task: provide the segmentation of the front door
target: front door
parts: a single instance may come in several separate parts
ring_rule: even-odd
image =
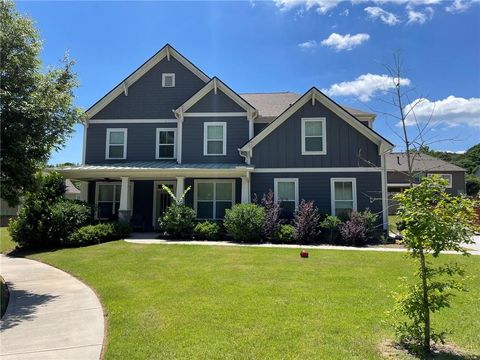
[[[175,194],[176,189],[176,185],[174,181],[154,181],[154,199],[153,224],[154,228],[158,230],[158,220],[163,214],[167,208],[173,201],[171,197],[167,192],[163,190],[162,185],[166,186]]]

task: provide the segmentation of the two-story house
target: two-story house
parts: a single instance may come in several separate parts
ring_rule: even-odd
[[[394,146],[371,128],[375,115],[341,106],[314,87],[302,95],[292,93],[238,94],[216,77],[210,78],[171,46],[166,45],[112,90],[87,110],[88,119],[85,125],[82,165],[57,169],[67,178],[81,180],[84,198],[95,205],[97,219],[118,218],[143,222],[147,230],[155,228],[159,217],[171,201],[160,185],[165,184],[178,194],[191,187],[184,201],[194,208],[199,219],[222,219],[226,209],[239,202],[246,203],[261,197],[271,189],[287,214],[294,210],[302,199],[314,201],[321,211],[337,215],[345,211],[370,209],[379,214],[385,228],[387,217],[385,153]]]

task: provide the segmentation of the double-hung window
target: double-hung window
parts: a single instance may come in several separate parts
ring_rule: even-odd
[[[282,216],[288,218],[292,217],[295,211],[298,206],[298,178],[274,178],[274,198],[275,202],[279,202],[282,209]]]
[[[176,129],[168,128],[157,128],[156,137],[156,159],[176,159]]]
[[[127,128],[108,128],[106,134],[106,159],[126,159],[127,151]]]
[[[332,215],[341,216],[347,215],[351,212],[357,210],[356,181],[356,178],[331,178],[331,207]]]
[[[301,127],[302,135],[302,155],[326,155],[326,118],[302,118],[302,123]]]
[[[448,182],[446,187],[448,188],[452,188],[452,174],[443,174],[435,173],[431,173],[427,175],[429,176],[427,177],[438,176],[443,179],[447,181]]]
[[[231,208],[235,201],[235,180],[195,180],[194,184],[195,192],[195,206],[197,214],[197,218],[202,219],[223,219],[225,214],[225,210]]]
[[[226,122],[204,122],[204,155],[226,155]]]
[[[98,219],[110,219],[115,217],[118,213],[120,203],[121,187],[121,183],[117,182],[113,183],[96,183],[96,215]]]

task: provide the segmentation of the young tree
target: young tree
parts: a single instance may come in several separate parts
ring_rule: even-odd
[[[83,114],[73,103],[73,90],[77,85],[76,76],[72,71],[73,62],[65,56],[62,68],[41,72],[40,52],[42,43],[32,21],[20,15],[16,10],[13,1],[0,1],[0,42],[2,48],[0,54],[0,76],[1,148],[0,169],[1,175],[1,197],[11,205],[17,204],[22,193],[32,189],[35,183],[35,174],[46,162],[51,152],[61,147],[73,130],[74,123],[81,121]]]
[[[418,271],[414,274],[419,281],[405,286],[407,291],[396,296],[396,310],[408,318],[394,324],[399,339],[402,344],[424,357],[430,353],[431,347],[431,342],[444,342],[444,332],[434,331],[431,326],[431,314],[449,306],[453,290],[462,288],[455,276],[463,276],[463,270],[455,264],[449,264],[435,267],[432,262],[427,260],[427,254],[431,253],[433,258],[437,258],[443,251],[452,250],[467,254],[462,245],[470,243],[475,230],[476,215],[474,209],[475,202],[462,196],[452,196],[445,192],[447,181],[437,176],[429,178],[424,178],[418,186],[412,187],[399,194],[395,198],[400,204],[398,214],[401,220],[401,227],[404,237],[404,243],[411,256],[417,263]]]

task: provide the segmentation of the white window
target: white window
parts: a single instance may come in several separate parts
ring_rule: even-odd
[[[204,122],[204,155],[226,155],[226,122]]]
[[[291,217],[295,211],[298,206],[298,178],[274,178],[274,201],[280,203],[284,217]]]
[[[235,202],[235,180],[195,180],[194,185],[195,191],[194,196],[195,198],[194,203],[197,214],[197,218],[202,219],[223,219],[225,214],[225,210],[231,208]]]
[[[440,177],[445,180],[447,180],[448,184],[447,183],[447,188],[452,188],[452,174],[443,174],[432,173],[428,174],[428,177],[431,177],[435,175]]]
[[[356,178],[331,178],[331,209],[332,215],[340,216],[341,215],[346,215],[353,211],[357,211]]]
[[[127,128],[108,128],[106,134],[106,159],[126,159],[127,151]]]
[[[326,118],[302,118],[302,125],[301,129],[302,135],[302,155],[326,155]]]
[[[156,135],[156,159],[176,159],[176,129],[168,128],[157,128]]]
[[[162,73],[162,87],[175,87],[175,74],[173,73]]]
[[[95,200],[96,208],[96,217],[99,219],[110,219],[117,215],[120,202],[121,186],[121,182],[101,183],[96,182],[96,196]]]

